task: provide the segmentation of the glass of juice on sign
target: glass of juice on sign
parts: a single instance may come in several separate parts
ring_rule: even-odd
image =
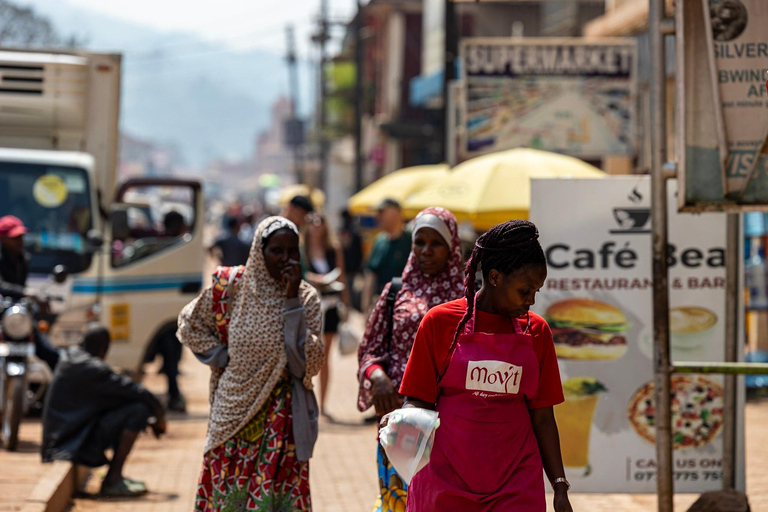
[[[591,426],[596,408],[599,394],[608,391],[604,385],[592,377],[574,377],[562,383],[566,402],[555,406],[554,410],[560,435],[561,448],[564,466],[575,471],[574,476],[587,476],[591,471],[589,464],[589,453]]]

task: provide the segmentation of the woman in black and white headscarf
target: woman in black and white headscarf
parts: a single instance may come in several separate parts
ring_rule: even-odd
[[[298,230],[293,223],[281,217],[270,217],[261,222],[256,231],[248,262],[244,267],[221,267],[215,273],[213,286],[184,308],[180,316],[178,337],[199,359],[212,367],[211,386],[211,408],[202,475],[199,481],[195,510],[207,512],[231,510],[311,510],[308,463],[317,435],[317,406],[310,379],[319,372],[324,360],[320,301],[314,288],[301,278]]]

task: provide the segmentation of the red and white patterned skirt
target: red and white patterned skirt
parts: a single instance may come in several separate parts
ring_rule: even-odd
[[[207,453],[204,457],[202,472],[199,479],[195,507],[196,512],[224,512],[232,510],[259,511],[302,511],[311,512],[311,503],[309,483],[309,463],[297,460],[293,435],[293,421],[291,411],[291,387],[289,379],[283,378],[276,386],[266,404],[248,424],[230,440]]]

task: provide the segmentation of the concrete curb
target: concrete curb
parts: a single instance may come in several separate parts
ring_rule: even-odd
[[[86,467],[76,466],[68,462],[60,461],[54,461],[50,468],[38,481],[30,496],[22,507],[20,512],[64,512],[71,504],[73,496],[86,480],[90,470]]]

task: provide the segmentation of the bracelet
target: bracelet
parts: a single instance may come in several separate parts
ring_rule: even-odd
[[[567,487],[567,490],[570,490],[571,486],[567,479],[564,477],[559,477],[552,482],[552,487],[553,487],[559,483],[565,483]]]

